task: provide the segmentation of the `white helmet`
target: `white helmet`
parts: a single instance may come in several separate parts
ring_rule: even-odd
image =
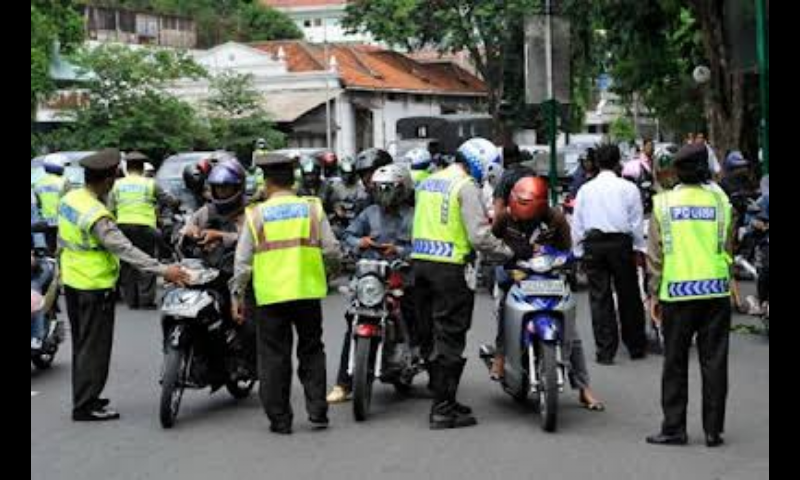
[[[66,156],[60,153],[55,153],[45,156],[43,162],[43,166],[46,172],[51,174],[62,175],[68,162],[68,160]]]
[[[471,176],[481,185],[488,175],[499,177],[496,173],[498,168],[502,174],[502,156],[499,148],[488,140],[481,138],[474,138],[465,142],[457,151],[457,159],[466,165]]]
[[[408,199],[414,190],[413,181],[407,168],[401,165],[395,164],[391,164],[379,168],[373,175],[372,180],[374,186],[375,196],[377,203],[384,207],[398,206]]]
[[[426,170],[430,167],[432,160],[432,156],[427,148],[415,148],[406,153],[404,157],[405,162],[409,165],[412,170]]]

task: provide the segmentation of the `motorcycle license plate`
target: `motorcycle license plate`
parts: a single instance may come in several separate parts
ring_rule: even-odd
[[[566,289],[563,280],[526,280],[520,283],[520,289],[522,293],[528,296],[560,296],[565,295]]]

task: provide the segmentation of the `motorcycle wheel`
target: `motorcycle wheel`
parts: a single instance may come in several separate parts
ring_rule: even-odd
[[[542,429],[547,432],[554,432],[557,427],[558,395],[559,395],[556,350],[555,345],[546,343],[542,343],[540,346],[539,376],[541,383],[539,394],[539,407],[540,421]]]
[[[164,369],[162,381],[162,388],[159,413],[160,421],[163,428],[168,429],[173,427],[176,421],[178,415],[183,394],[185,387],[182,380],[185,378],[185,371],[187,363],[187,353],[168,345],[164,361]]]
[[[238,400],[246,399],[250,394],[255,384],[255,380],[251,379],[246,380],[228,380],[225,385],[227,390],[231,396]]]
[[[353,395],[354,417],[356,421],[361,422],[366,420],[369,414],[372,394],[372,389],[374,378],[374,369],[373,340],[370,338],[355,338],[356,350],[355,366],[353,378]]]
[[[50,353],[42,352],[38,352],[36,353],[32,353],[31,357],[31,361],[35,367],[39,370],[45,370],[50,369],[55,358],[55,352]]]

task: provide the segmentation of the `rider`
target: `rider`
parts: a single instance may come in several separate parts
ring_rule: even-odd
[[[527,260],[533,256],[538,245],[548,244],[560,251],[571,251],[571,240],[570,227],[562,212],[548,206],[548,184],[542,177],[523,177],[516,184],[510,193],[506,214],[499,216],[493,227],[493,234],[502,239],[514,253],[514,257],[509,264],[514,265],[517,260]],[[585,408],[596,411],[603,410],[604,406],[597,398],[589,385],[589,377],[582,344],[575,325],[565,325],[565,356],[570,362],[569,376],[573,387],[579,389],[579,401]],[[505,358],[503,348],[504,327],[503,314],[505,299],[512,282],[504,267],[499,267],[497,271],[498,286],[502,292],[497,305],[497,324],[496,353],[491,372],[492,378],[499,381],[504,376]],[[541,231],[534,245],[531,240],[537,230]]]
[[[322,164],[319,158],[312,156],[302,155],[299,162],[300,167],[301,179],[297,194],[302,197],[319,197],[321,193],[322,183]]]
[[[233,276],[233,255],[241,230],[244,226],[246,199],[245,191],[246,185],[246,171],[237,160],[231,158],[222,161],[212,168],[207,180],[211,201],[192,214],[183,230],[183,235],[197,242],[204,252],[204,256],[211,266],[220,270],[227,276]],[[255,362],[255,327],[252,322],[245,322],[237,328],[249,359]],[[223,305],[221,311],[227,316],[231,310],[228,305]],[[223,291],[222,302],[228,302],[231,296]],[[252,291],[248,295],[248,300],[252,299]],[[253,304],[248,301],[248,306]]]
[[[393,163],[393,157],[386,151],[381,149],[373,148],[361,152],[356,156],[355,170],[362,182],[367,194],[362,205],[356,208],[362,210],[374,202],[374,196],[372,178],[375,171],[379,168]]]
[[[352,219],[360,213],[357,207],[366,203],[367,197],[366,189],[359,181],[355,168],[355,160],[351,157],[344,157],[339,163],[339,176],[328,182],[323,190],[322,198],[325,211],[329,214],[332,226],[335,231],[339,230],[343,231]]]
[[[405,259],[411,252],[411,238],[414,214],[408,200],[413,193],[413,183],[407,169],[397,164],[393,164],[377,169],[372,177],[374,188],[376,204],[369,206],[353,221],[344,233],[343,242],[357,257],[372,259]],[[328,395],[327,399],[329,403],[342,403],[350,398],[352,379],[347,372],[352,331],[349,322],[342,349],[341,360],[336,384]],[[404,278],[404,298],[401,309],[403,318],[412,331],[412,343],[419,346],[417,331],[414,324],[413,290],[410,283],[411,278]]]

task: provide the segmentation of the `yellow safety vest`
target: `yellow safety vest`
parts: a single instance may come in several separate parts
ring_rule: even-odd
[[[289,195],[270,199],[246,210],[247,220],[255,245],[255,253],[253,259],[253,284],[257,305],[262,306],[299,300],[322,299],[327,295],[327,281],[321,246],[321,223],[324,213],[320,202],[316,199]]]
[[[116,181],[111,193],[115,201],[117,222],[121,225],[142,225],[155,228],[157,223],[156,207],[155,180],[136,175],[130,175]]]
[[[412,259],[454,264],[465,264],[472,250],[468,235],[462,219],[460,197],[460,190],[474,180],[459,167],[454,165],[432,175],[420,184],[417,189],[413,233],[413,246]]]
[[[97,221],[103,218],[113,219],[111,212],[85,187],[66,194],[60,202],[58,220],[58,229],[60,249],[60,264],[62,280],[65,285],[80,290],[104,290],[114,288],[118,278],[119,266],[117,258],[105,249],[91,231]]]
[[[707,190],[700,186],[682,186],[654,197],[654,216],[660,227],[663,249],[663,273],[659,294],[660,301],[673,302],[724,297],[730,296],[730,270],[731,258],[724,248],[731,223],[731,206],[724,194]]]
[[[52,174],[47,174],[35,185],[34,190],[39,200],[40,209],[40,213],[43,219],[51,221],[56,219],[58,215],[58,208],[61,197],[64,193],[65,185],[65,179],[60,176]]]

